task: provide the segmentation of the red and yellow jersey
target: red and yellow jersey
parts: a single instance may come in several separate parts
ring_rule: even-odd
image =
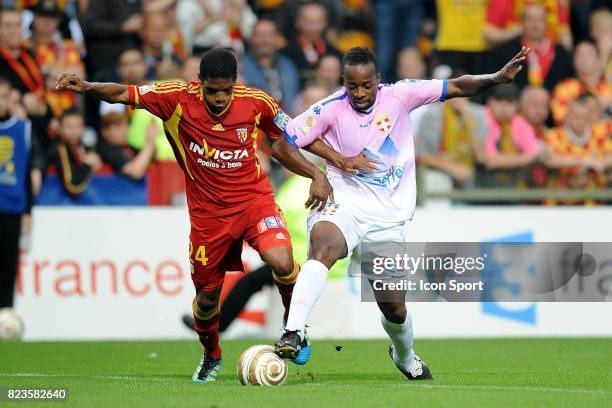
[[[605,97],[612,98],[612,84],[606,80],[605,75],[598,85],[594,88],[587,85],[575,78],[569,78],[556,85],[553,91],[551,102],[552,115],[556,124],[563,123],[567,114],[571,102],[580,95],[587,92],[597,97]]]
[[[526,6],[533,3],[543,5],[547,12],[547,33],[549,38],[555,43],[557,43],[561,34],[569,30],[569,5],[567,0],[489,0],[486,15],[486,24],[501,29],[506,29],[521,24],[521,20]]]
[[[587,143],[583,145],[579,145],[573,142],[570,138],[565,127],[557,127],[550,130],[546,136],[546,144],[555,154],[567,156],[602,158],[608,155],[612,154],[612,139],[610,135],[612,131],[612,122],[600,122],[591,127],[591,136]],[[549,176],[548,181],[549,187],[557,189],[566,188],[588,189],[601,188],[605,188],[607,183],[605,172],[597,172],[591,169],[577,168],[561,168],[556,176]],[[548,204],[555,203],[551,199]],[[592,203],[587,200],[587,204]]]
[[[213,212],[219,216],[235,214],[263,195],[272,195],[273,191],[270,183],[261,169],[257,153],[257,145],[262,131],[272,137],[278,137],[289,119],[273,98],[263,91],[239,85],[235,85],[231,102],[225,110],[218,115],[210,112],[204,100],[202,87],[199,81],[188,82],[165,82],[149,85],[128,87],[131,107],[145,109],[164,120],[164,131],[185,174],[188,203],[191,217]]]

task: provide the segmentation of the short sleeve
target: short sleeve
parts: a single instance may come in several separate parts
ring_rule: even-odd
[[[442,102],[446,99],[447,87],[447,80],[425,80],[405,79],[394,84],[393,87],[394,92],[399,96],[408,111],[411,111],[420,106],[436,102]]]
[[[187,91],[187,85],[183,82],[173,81],[139,86],[133,85],[129,85],[129,103],[132,108],[137,109],[144,109],[163,120],[167,120],[171,117],[179,103],[183,93]]]
[[[326,132],[333,120],[333,115],[334,109],[330,107],[326,109],[326,101],[321,102],[313,105],[307,110],[293,119],[289,121],[284,131],[284,137],[288,142],[297,148],[301,148],[309,145]],[[327,100],[332,102],[333,98]]]
[[[273,97],[262,91],[258,91],[264,96],[257,97],[259,108],[259,110],[262,114],[260,121],[259,126],[267,135],[273,138],[277,138],[280,137],[288,122],[291,118],[285,113]]]

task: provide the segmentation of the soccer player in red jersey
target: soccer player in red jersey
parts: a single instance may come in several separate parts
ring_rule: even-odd
[[[260,131],[272,136],[280,136],[289,119],[272,97],[262,91],[235,84],[237,73],[237,61],[231,52],[217,47],[204,54],[201,61],[199,79],[188,84],[181,82],[167,82],[141,86],[86,82],[73,74],[62,73],[57,79],[57,89],[89,94],[107,102],[128,104],[132,107],[145,109],[164,120],[164,129],[176,157],[185,174],[191,228],[189,250],[192,278],[196,292],[192,307],[198,333],[204,352],[192,380],[206,383],[215,381],[221,365],[221,349],[219,345],[219,297],[226,271],[242,270],[241,251],[243,240],[258,251],[263,260],[272,266],[274,279],[282,298],[286,319],[299,266],[293,259],[290,236],[280,209],[275,203],[270,182],[261,170],[257,154],[257,142]],[[313,178],[308,206],[323,208],[329,197],[333,199],[332,189],[323,172],[303,175]],[[310,150],[319,156],[330,159],[336,155],[322,141],[316,141]]]

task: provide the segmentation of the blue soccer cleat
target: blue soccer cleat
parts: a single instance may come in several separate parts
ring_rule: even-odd
[[[290,361],[298,365],[305,365],[309,360],[311,356],[312,352],[312,348],[310,338],[305,331],[304,338],[301,343],[301,347],[297,354],[295,358]]]
[[[289,360],[298,365],[304,365],[309,361],[312,351],[311,343],[307,334],[305,334],[304,339],[301,338],[297,331],[293,331],[285,330],[285,332],[274,346],[276,354],[280,357]]]
[[[192,377],[192,381],[206,384],[216,382],[217,378],[219,374],[222,363],[222,359],[216,360],[213,359],[208,356],[202,355],[199,364],[194,373]]]

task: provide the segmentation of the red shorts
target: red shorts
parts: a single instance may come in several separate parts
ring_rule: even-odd
[[[217,217],[212,213],[204,217],[198,217],[196,222],[192,216],[189,249],[192,279],[195,287],[204,291],[210,291],[222,286],[226,271],[244,271],[241,256],[243,241],[245,241],[260,254],[273,247],[291,247],[291,238],[286,226],[285,220],[280,209],[271,197],[253,203],[237,214],[229,216]]]

